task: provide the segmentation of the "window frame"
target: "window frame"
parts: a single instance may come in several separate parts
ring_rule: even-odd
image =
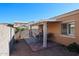
[[[73,36],[74,38],[75,34],[75,26],[76,28],[75,23],[76,22],[72,21],[70,22],[62,22],[61,25],[61,34],[65,36],[72,37]],[[72,29],[69,29],[69,24],[74,24],[74,33],[73,34],[69,33],[70,32],[68,31]],[[67,34],[64,34],[63,31],[63,27],[62,29],[63,24],[67,24]]]

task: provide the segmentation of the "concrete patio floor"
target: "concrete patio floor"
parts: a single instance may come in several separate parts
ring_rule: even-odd
[[[69,52],[66,48],[54,43],[53,42],[53,46],[50,48],[43,49],[38,51],[33,52],[26,42],[23,40],[19,41],[16,45],[16,50],[11,53],[10,56],[78,56],[79,54],[78,54],[74,52]]]

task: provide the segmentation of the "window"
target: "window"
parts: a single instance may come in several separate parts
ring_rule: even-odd
[[[71,23],[65,23],[61,24],[61,33],[65,35],[74,35],[75,27],[75,26],[74,22],[69,22]]]

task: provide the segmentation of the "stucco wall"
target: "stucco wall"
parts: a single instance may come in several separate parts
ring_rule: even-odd
[[[60,32],[60,25],[58,24],[61,24],[57,22],[55,23],[50,22],[49,24],[48,22],[48,33],[59,34]]]
[[[61,44],[68,45],[74,42],[77,42],[75,43],[79,44],[79,14],[75,14],[73,15],[68,16],[60,18],[56,19],[62,21],[59,23],[55,23],[51,22],[53,23],[48,23],[48,32],[54,33],[55,39],[53,40]],[[74,19],[75,25],[75,36],[73,37],[63,36],[61,33],[61,22],[68,22],[73,21]]]
[[[14,29],[10,27],[4,25],[0,25],[0,56],[8,56],[9,54],[9,43],[14,34]]]

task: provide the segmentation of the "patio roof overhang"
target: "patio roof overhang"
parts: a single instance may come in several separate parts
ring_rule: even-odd
[[[55,23],[60,22],[62,21],[54,20],[43,20],[45,21],[41,21],[31,24],[31,26],[38,25],[36,26],[41,25],[43,25],[45,23],[52,23],[50,22]]]

